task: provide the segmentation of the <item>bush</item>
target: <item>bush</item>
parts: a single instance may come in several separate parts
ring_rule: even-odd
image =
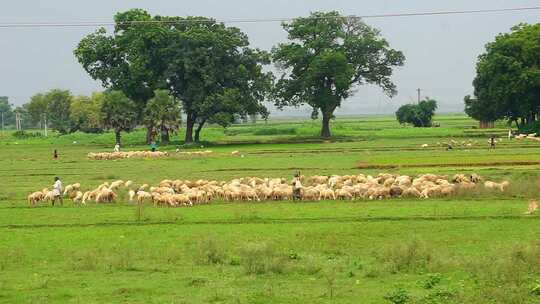
[[[198,257],[201,264],[223,264],[227,257],[226,253],[219,247],[213,239],[208,238],[201,241],[198,245],[199,253]]]
[[[272,246],[266,243],[249,243],[240,251],[241,263],[247,274],[260,274],[271,273],[280,274],[285,271],[285,264],[288,260],[287,256],[278,254],[277,250]]]
[[[385,250],[379,258],[388,268],[391,273],[405,272],[410,273],[421,272],[427,270],[429,265],[433,262],[432,251],[425,244],[417,240],[413,240],[406,244],[395,244]]]
[[[415,127],[428,127],[432,126],[432,118],[437,108],[437,102],[434,100],[429,98],[421,101],[417,104],[407,104],[400,107],[395,114],[397,119],[400,124],[408,123],[413,125]]]
[[[519,132],[522,134],[527,134],[536,133],[540,134],[540,121],[536,121],[536,122],[528,124],[519,128]]]
[[[12,132],[12,136],[18,139],[39,138],[44,136],[39,132],[27,132],[23,130],[21,130],[13,133]]]
[[[253,132],[254,135],[293,135],[297,134],[297,132],[296,128],[260,128],[262,129],[258,129]]]
[[[391,292],[384,296],[384,299],[391,303],[396,304],[404,304],[408,302],[409,302],[410,298],[408,291],[404,289],[400,288],[396,290]]]

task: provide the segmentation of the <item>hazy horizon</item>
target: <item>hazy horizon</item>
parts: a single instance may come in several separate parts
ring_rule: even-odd
[[[385,96],[380,89],[370,86],[361,86],[355,95],[344,102],[336,115],[387,114],[393,113],[400,105],[416,101],[416,88],[422,88],[422,96],[429,96],[439,101],[439,112],[463,112],[463,96],[471,94],[477,56],[483,52],[485,43],[493,40],[497,34],[509,31],[511,27],[521,22],[536,23],[540,21],[540,15],[538,11],[480,14],[406,17],[365,19],[366,23],[379,29],[393,48],[403,51],[407,59],[403,67],[396,69],[392,78],[397,85],[398,95],[392,99]],[[396,3],[387,0],[378,2],[345,0],[337,1],[308,0],[291,2],[283,0],[265,1],[221,1],[203,0],[195,2],[183,2],[162,0],[112,1],[97,0],[90,2],[79,2],[63,0],[51,1],[37,1],[21,0],[4,6],[0,14],[0,22],[75,21],[111,21],[116,12],[134,8],[143,8],[152,14],[171,15],[201,15],[223,20],[255,18],[288,18],[308,15],[311,11],[324,10],[337,10],[345,15],[359,15],[456,10],[489,9],[532,6],[540,1],[468,1],[462,0],[439,2],[424,0]],[[11,103],[18,105],[27,102],[32,95],[54,88],[68,89],[74,94],[86,94],[102,89],[99,83],[91,79],[78,63],[73,55],[73,49],[84,36],[95,31],[97,27],[70,28],[1,28],[0,51],[0,95],[8,96]],[[274,45],[286,40],[286,34],[277,22],[230,24],[238,27],[248,35],[253,46],[268,50]],[[312,110],[305,108],[287,108],[282,113],[271,108],[272,114],[276,116],[309,116]]]

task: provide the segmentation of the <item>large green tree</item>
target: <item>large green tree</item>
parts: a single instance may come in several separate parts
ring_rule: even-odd
[[[72,96],[69,90],[52,89],[45,94],[45,98],[47,105],[46,113],[47,117],[47,121],[53,129],[57,131],[61,134],[68,134],[71,130],[71,123],[70,116]]]
[[[140,9],[133,9],[115,15],[115,24],[114,32],[110,36],[103,27],[82,39],[74,52],[77,59],[92,78],[101,81],[104,87],[122,91],[128,97],[137,104],[138,119],[142,118],[143,112],[147,102],[153,97],[154,90],[166,87],[163,77],[163,71],[166,67],[169,59],[163,55],[169,43],[171,27],[167,24],[147,21],[159,21],[163,18],[159,16],[153,17],[145,11]],[[152,129],[148,128],[147,140],[149,143]]]
[[[29,117],[33,125],[39,125],[40,129],[42,127],[44,115],[46,115],[48,110],[48,101],[45,96],[46,94],[42,93],[38,93],[31,97],[29,102],[25,103],[23,106],[28,114]]]
[[[4,126],[11,125],[15,124],[15,117],[12,104],[9,103],[9,98],[6,96],[0,96],[0,115],[3,115],[3,120]]]
[[[533,25],[521,24],[512,28],[511,32],[498,35],[494,41],[486,45],[486,52],[480,56],[476,67],[477,75],[473,82],[475,98],[465,99],[467,113],[473,117],[500,119],[505,119],[516,123],[519,127],[537,121],[540,115],[540,23]]]
[[[72,129],[90,133],[98,133],[103,131],[102,107],[104,96],[103,92],[95,92],[88,96],[74,96],[71,105],[70,117],[72,124]]]
[[[120,91],[109,91],[104,93],[103,103],[101,108],[104,127],[110,129],[114,130],[116,141],[116,143],[121,144],[121,132],[130,132],[136,127],[137,123],[138,113],[137,104]]]
[[[330,12],[316,12],[305,18],[298,18],[281,26],[287,31],[290,42],[280,44],[272,50],[274,61],[279,68],[283,70],[283,74],[277,83],[274,96],[276,105],[280,107],[307,104],[313,108],[313,118],[318,117],[319,111],[322,115],[321,137],[331,137],[330,121],[336,108],[340,107],[343,100],[347,99],[353,92],[356,86],[364,84],[373,84],[381,87],[387,95],[392,96],[396,95],[396,88],[390,78],[394,67],[403,65],[405,59],[402,52],[390,48],[388,42],[381,36],[379,31],[367,25],[356,17],[345,17],[335,11]]]
[[[159,131],[161,135],[161,144],[168,144],[170,140],[170,133],[177,132],[180,126],[181,118],[181,106],[179,101],[170,96],[168,90],[158,90],[154,92],[154,97],[148,102],[144,112],[144,116],[143,120],[144,124],[153,129],[153,134],[155,134]]]
[[[402,124],[408,123],[413,125],[415,127],[428,127],[432,126],[432,118],[434,115],[437,108],[437,102],[433,99],[427,98],[416,104],[407,104],[402,106],[398,109],[396,113],[396,117],[399,123]]]
[[[172,33],[171,44],[168,50],[167,57],[171,59],[168,64],[166,78],[172,95],[182,101],[183,109],[186,114],[186,129],[185,142],[199,141],[201,130],[206,123],[211,122],[226,126],[233,122],[236,115],[244,117],[251,114],[259,114],[265,117],[269,114],[263,104],[271,87],[273,74],[263,71],[263,66],[271,61],[268,53],[259,50],[250,48],[247,36],[236,27],[229,27],[212,19],[200,17],[189,17],[185,19],[178,19],[176,30]]]

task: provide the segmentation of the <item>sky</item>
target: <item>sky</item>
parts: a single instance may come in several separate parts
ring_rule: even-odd
[[[392,48],[403,51],[406,58],[405,65],[396,69],[392,78],[398,89],[398,95],[390,99],[378,87],[364,86],[357,89],[355,95],[344,101],[336,115],[365,114],[386,114],[395,112],[400,105],[417,101],[417,88],[421,88],[422,97],[428,96],[439,101],[439,112],[461,112],[463,108],[463,96],[472,93],[472,81],[475,75],[475,65],[477,58],[484,50],[485,44],[493,40],[497,34],[509,31],[512,26],[522,22],[540,23],[540,10],[535,11],[491,13],[463,15],[425,16],[364,19],[366,23],[379,29]],[[540,0],[449,0],[445,1],[421,0],[397,1],[331,0],[205,0],[189,1],[167,0],[100,0],[84,1],[62,0],[19,0],[4,2],[0,11],[0,23],[17,22],[42,22],[111,21],[115,13],[133,8],[142,8],[153,14],[176,16],[192,15],[213,17],[219,20],[243,19],[288,18],[307,16],[310,12],[336,10],[345,15],[363,15],[458,10],[490,9],[540,6]],[[17,105],[27,102],[32,95],[55,88],[68,89],[74,94],[86,94],[102,89],[100,83],[92,80],[75,59],[73,51],[82,38],[97,29],[93,27],[71,28],[0,28],[0,95],[9,96],[11,102]],[[229,25],[239,27],[249,36],[252,46],[268,50],[278,43],[286,41],[286,34],[278,22],[238,23]],[[271,109],[272,115],[309,116],[311,111],[307,108],[287,108],[282,112]]]

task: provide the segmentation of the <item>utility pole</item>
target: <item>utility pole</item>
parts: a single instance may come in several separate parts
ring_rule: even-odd
[[[2,132],[2,136],[4,136],[4,112],[1,112],[1,124]]]
[[[420,103],[421,99],[421,89],[419,88],[417,89],[418,97],[417,102]]]
[[[44,132],[46,138],[48,136],[47,121],[47,114],[45,114],[47,113],[43,114],[44,118]]]
[[[20,113],[17,112],[16,115],[16,127],[17,131],[20,131],[21,129],[20,117]]]

